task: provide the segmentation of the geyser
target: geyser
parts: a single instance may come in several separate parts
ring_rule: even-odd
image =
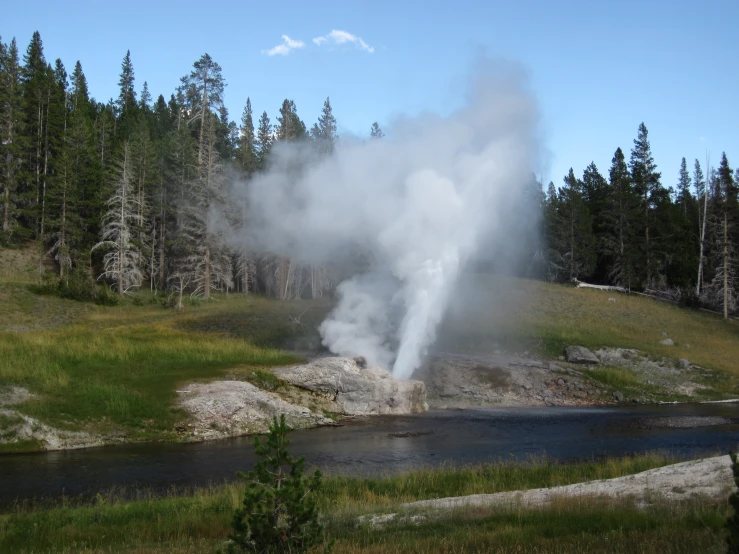
[[[520,199],[524,186],[531,182],[537,153],[535,134],[538,111],[520,70],[489,62],[482,64],[472,81],[464,106],[447,117],[425,115],[397,120],[382,140],[361,141],[348,139],[339,141],[332,155],[318,160],[309,145],[276,144],[270,169],[237,188],[235,194],[245,197],[250,217],[247,228],[233,232],[233,241],[241,246],[288,256],[302,263],[344,267],[359,255],[364,268],[337,285],[338,304],[319,328],[324,344],[334,353],[344,356],[366,356],[368,363],[391,368],[396,378],[408,378],[421,363],[447,307],[465,263],[483,251],[508,250],[521,239],[507,229],[519,228],[518,219],[535,216],[525,213]]]

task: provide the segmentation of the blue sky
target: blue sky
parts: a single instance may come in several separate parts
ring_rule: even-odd
[[[386,125],[398,115],[428,111],[445,114],[460,106],[469,72],[481,55],[517,61],[525,67],[541,110],[541,134],[544,153],[538,173],[558,185],[571,165],[579,176],[592,159],[606,176],[614,150],[620,146],[628,157],[641,120],[648,126],[654,156],[666,186],[675,185],[681,157],[704,161],[708,150],[714,165],[725,150],[733,167],[739,166],[739,40],[736,31],[739,20],[739,0],[547,1],[443,0],[243,1],[113,2],[105,0],[51,1],[6,2],[1,11],[0,35],[5,43],[15,36],[23,53],[34,30],[40,31],[48,61],[61,58],[69,72],[80,59],[93,96],[101,101],[116,96],[120,62],[130,48],[138,91],[145,80],[152,94],[169,96],[202,53],[207,52],[221,65],[227,82],[226,103],[232,119],[239,121],[247,95],[258,114],[266,109],[273,122],[283,98],[295,99],[299,114],[309,127],[316,119],[326,96],[330,96],[340,133],[366,135],[373,120]],[[285,43],[282,34],[305,46],[269,56],[270,49]]]

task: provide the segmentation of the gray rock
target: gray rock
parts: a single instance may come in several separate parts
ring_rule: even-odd
[[[593,352],[586,348],[581,346],[570,346],[565,349],[565,357],[568,363],[583,364],[597,364],[600,362]]]
[[[681,358],[678,361],[679,364],[682,369],[688,369],[691,365],[691,364],[687,359]]]
[[[587,397],[588,396],[586,392],[580,391],[576,391],[578,392],[574,392],[573,395],[575,398],[582,399],[586,399]]]
[[[368,367],[362,370],[352,358],[328,357],[316,360],[305,365],[281,368],[273,371],[278,378],[294,386],[331,397],[336,406],[336,412],[348,415],[402,414],[420,413],[428,409],[425,384],[420,381],[394,379],[387,370],[377,367]]]
[[[557,385],[562,386],[566,385],[565,384],[565,381],[561,378],[557,380]]]
[[[614,400],[618,402],[622,402],[624,400],[624,396],[622,392],[618,391],[613,392],[613,396]]]
[[[293,428],[305,428],[332,422],[322,415],[312,413],[308,408],[288,403],[275,394],[264,391],[247,382],[237,381],[217,381],[206,384],[191,384],[188,391],[181,391],[181,406],[193,415],[198,429],[193,430],[193,435],[197,436],[201,435],[205,438],[219,438],[254,433],[265,433],[275,416],[285,415],[286,423]]]
[[[659,341],[660,344],[667,346],[673,346],[675,345],[674,341],[670,338],[669,337],[665,339]]]

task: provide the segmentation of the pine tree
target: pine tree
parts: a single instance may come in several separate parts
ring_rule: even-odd
[[[67,278],[72,267],[73,258],[72,245],[72,233],[80,228],[78,217],[78,207],[75,201],[77,197],[74,181],[76,175],[72,169],[72,157],[70,151],[70,107],[76,103],[71,103],[66,71],[61,61],[57,60],[55,71],[55,79],[57,83],[57,92],[61,100],[61,113],[55,115],[62,118],[61,144],[59,149],[58,160],[52,186],[49,195],[50,213],[48,238],[51,244],[48,253],[53,256],[58,265],[60,277],[68,284]],[[78,61],[73,81],[76,90],[79,86],[81,67]]]
[[[595,266],[595,240],[592,230],[592,218],[583,198],[582,184],[574,175],[571,167],[568,175],[564,177],[564,186],[560,189],[557,202],[557,212],[552,231],[552,245],[559,253],[563,261],[570,279],[589,277]]]
[[[327,97],[324,103],[321,115],[319,116],[318,123],[313,126],[311,133],[313,140],[317,143],[319,154],[329,154],[333,153],[336,140],[337,140],[337,125],[335,117],[333,115],[329,98]]]
[[[21,109],[22,102],[21,87],[21,71],[18,51],[15,39],[13,39],[8,47],[3,46],[0,55],[0,182],[2,182],[2,238],[8,241],[17,224],[18,193],[19,189],[18,174],[21,163],[21,146],[18,139],[19,126],[22,118]]]
[[[150,110],[152,98],[148,88],[148,82],[144,81],[142,89],[141,96],[139,102],[139,109],[145,112]]]
[[[607,196],[603,217],[606,231],[602,242],[604,251],[610,262],[609,277],[610,281],[616,285],[630,289],[636,283],[635,278],[636,248],[634,232],[634,222],[638,216],[637,209],[638,198],[636,198],[632,188],[631,178],[621,148],[616,148],[609,171],[609,192]]]
[[[220,65],[213,60],[207,52],[193,64],[193,68],[190,74],[181,78],[181,85],[179,89],[189,110],[190,117],[199,120],[198,163],[202,165],[206,146],[206,118],[209,113],[219,113],[219,109],[223,107],[223,97],[225,82],[222,76]]]
[[[687,217],[688,206],[691,198],[690,188],[691,184],[691,178],[687,168],[685,156],[681,161],[681,162],[677,187],[677,202],[680,204],[684,217]]]
[[[704,275],[703,273],[705,257],[704,253],[707,222],[708,192],[699,161],[696,158],[694,166],[693,182],[698,200],[698,227],[699,245],[698,272],[696,284],[696,296],[700,297],[703,284]],[[701,201],[703,205],[701,208]]]
[[[136,244],[142,255],[148,262],[144,272],[152,289],[157,269],[157,265],[155,261],[156,243],[156,229],[152,219],[152,212],[154,193],[157,181],[157,150],[151,139],[148,126],[144,119],[139,119],[130,141],[132,162],[131,167],[133,193],[137,199],[137,209],[135,231]]]
[[[634,191],[640,196],[642,216],[641,228],[643,235],[642,247],[643,265],[645,272],[645,285],[650,286],[657,277],[658,253],[656,245],[656,231],[652,225],[653,213],[658,195],[661,191],[660,178],[661,174],[656,171],[656,165],[653,159],[646,126],[641,122],[638,131],[638,135],[634,142],[629,164]]]
[[[559,281],[567,271],[567,265],[559,249],[559,235],[558,231],[559,217],[559,199],[557,190],[553,182],[550,181],[545,198],[543,212],[543,229],[545,240],[545,250],[544,257],[546,279],[551,282]]]
[[[104,168],[97,151],[95,120],[97,113],[88,92],[87,82],[79,61],[72,76],[70,94],[70,112],[68,118],[65,146],[69,156],[72,199],[76,202],[77,226],[74,233],[78,239],[77,248],[79,257],[85,254],[99,240],[102,218],[106,210],[106,204],[111,192],[106,186]]]
[[[256,139],[253,118],[252,108],[250,98],[247,98],[246,105],[242,116],[241,125],[239,129],[238,154],[238,161],[241,168],[248,176],[257,170],[258,165],[256,145]]]
[[[692,288],[694,283],[692,278],[694,263],[699,251],[699,241],[695,231],[699,215],[698,205],[691,192],[692,179],[687,169],[686,159],[682,158],[675,190],[674,203],[665,198],[657,214],[658,220],[661,219],[664,231],[663,249],[666,255],[665,266],[665,274],[666,282],[671,286],[686,290]]]
[[[599,172],[595,163],[591,162],[584,171],[581,183],[583,200],[592,218],[592,233],[595,241],[594,246],[596,262],[592,273],[593,279],[599,282],[607,281],[608,261],[603,250],[597,247],[603,240],[606,234],[606,222],[603,216],[609,190],[607,181]]]
[[[724,152],[717,173],[716,188],[716,208],[712,222],[714,242],[715,276],[710,286],[711,293],[716,303],[722,306],[724,318],[728,319],[729,313],[735,311],[737,304],[737,257],[736,226],[739,219],[739,205],[737,201],[738,189],[725,153]]]
[[[131,147],[127,141],[123,147],[123,156],[118,169],[118,177],[116,181],[114,194],[108,201],[109,210],[104,216],[103,220],[104,224],[101,242],[97,243],[93,249],[106,248],[110,250],[104,257],[104,270],[100,277],[112,280],[115,284],[116,290],[121,297],[133,288],[138,288],[142,282],[143,276],[141,270],[142,258],[139,250],[133,242],[138,209],[136,196],[132,186],[131,163]]]
[[[245,174],[247,179],[259,168],[258,155],[251,102],[248,97],[242,117],[239,135],[238,162]],[[254,289],[255,283],[256,266],[253,254],[244,246],[236,253],[235,262],[236,277],[243,293],[247,294]],[[243,230],[247,224],[247,203],[244,197],[240,207],[240,213],[237,217]]]
[[[278,141],[289,142],[297,142],[307,138],[305,123],[298,117],[295,103],[291,100],[285,99],[280,109],[280,114],[277,118],[276,137]],[[291,259],[284,257],[279,257],[277,261],[277,284],[276,289],[278,298],[285,300],[293,296],[298,296],[301,288],[300,278],[302,274],[302,268],[293,263]],[[299,170],[299,167],[285,167],[286,171]]]
[[[371,127],[370,132],[370,137],[373,139],[380,139],[384,137],[385,136],[383,132],[379,126],[377,122],[374,122]]]
[[[22,92],[23,97],[22,108],[23,119],[19,134],[22,144],[22,156],[25,162],[22,166],[21,181],[19,200],[27,227],[33,230],[36,237],[43,236],[46,187],[47,183],[49,154],[48,143],[48,107],[53,85],[53,74],[45,59],[40,34],[35,31],[24,56],[21,72]]]
[[[134,70],[129,49],[125,55],[121,64],[121,71],[118,85],[120,89],[118,98],[116,104],[118,108],[119,119],[117,127],[117,133],[123,140],[127,140],[133,123],[137,113],[137,109],[136,94],[134,86],[135,81]]]
[[[271,123],[266,111],[262,113],[259,121],[257,133],[256,148],[258,164],[258,169],[265,169],[267,166],[267,162],[273,140],[273,131]]]
[[[239,472],[237,476],[247,484],[241,506],[236,510],[233,519],[233,531],[229,536],[228,553],[242,552],[273,553],[283,554],[307,552],[325,541],[317,509],[316,495],[322,488],[322,475],[317,468],[311,477],[305,477],[305,461],[303,457],[295,458],[289,454],[288,449],[290,442],[287,436],[291,429],[286,423],[284,414],[278,419],[274,418],[264,443],[256,437],[254,444],[255,453],[262,458],[247,474]]]
[[[276,129],[276,139],[284,141],[295,141],[304,139],[307,135],[305,124],[298,116],[296,107],[294,101],[285,99],[280,109],[280,114],[277,118],[278,122]]]
[[[153,109],[154,126],[153,135],[156,141],[160,141],[173,129],[173,118],[170,108],[165,100],[163,95],[159,95]]]
[[[729,503],[734,513],[728,517],[725,526],[729,533],[727,540],[727,554],[739,554],[739,490],[733,490],[729,498]],[[732,470],[735,486],[739,489],[739,460],[736,453],[733,452],[729,454],[732,464]]]

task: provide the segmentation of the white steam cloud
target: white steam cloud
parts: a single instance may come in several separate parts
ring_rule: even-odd
[[[337,287],[338,305],[320,327],[324,345],[337,355],[364,355],[370,362],[393,368],[395,378],[408,378],[421,363],[451,298],[464,264],[481,253],[503,250],[520,240],[510,229],[520,227],[521,218],[534,217],[519,210],[522,190],[530,181],[538,153],[535,135],[538,115],[535,101],[527,90],[523,73],[509,66],[487,63],[473,80],[465,106],[448,117],[427,115],[399,120],[382,140],[339,142],[333,155],[318,161],[308,145],[276,144],[271,169],[248,182],[236,192],[245,196],[252,214],[249,227],[233,238],[236,244],[288,256],[299,262],[341,267],[347,278]],[[349,262],[359,257],[361,262],[348,271]]]

